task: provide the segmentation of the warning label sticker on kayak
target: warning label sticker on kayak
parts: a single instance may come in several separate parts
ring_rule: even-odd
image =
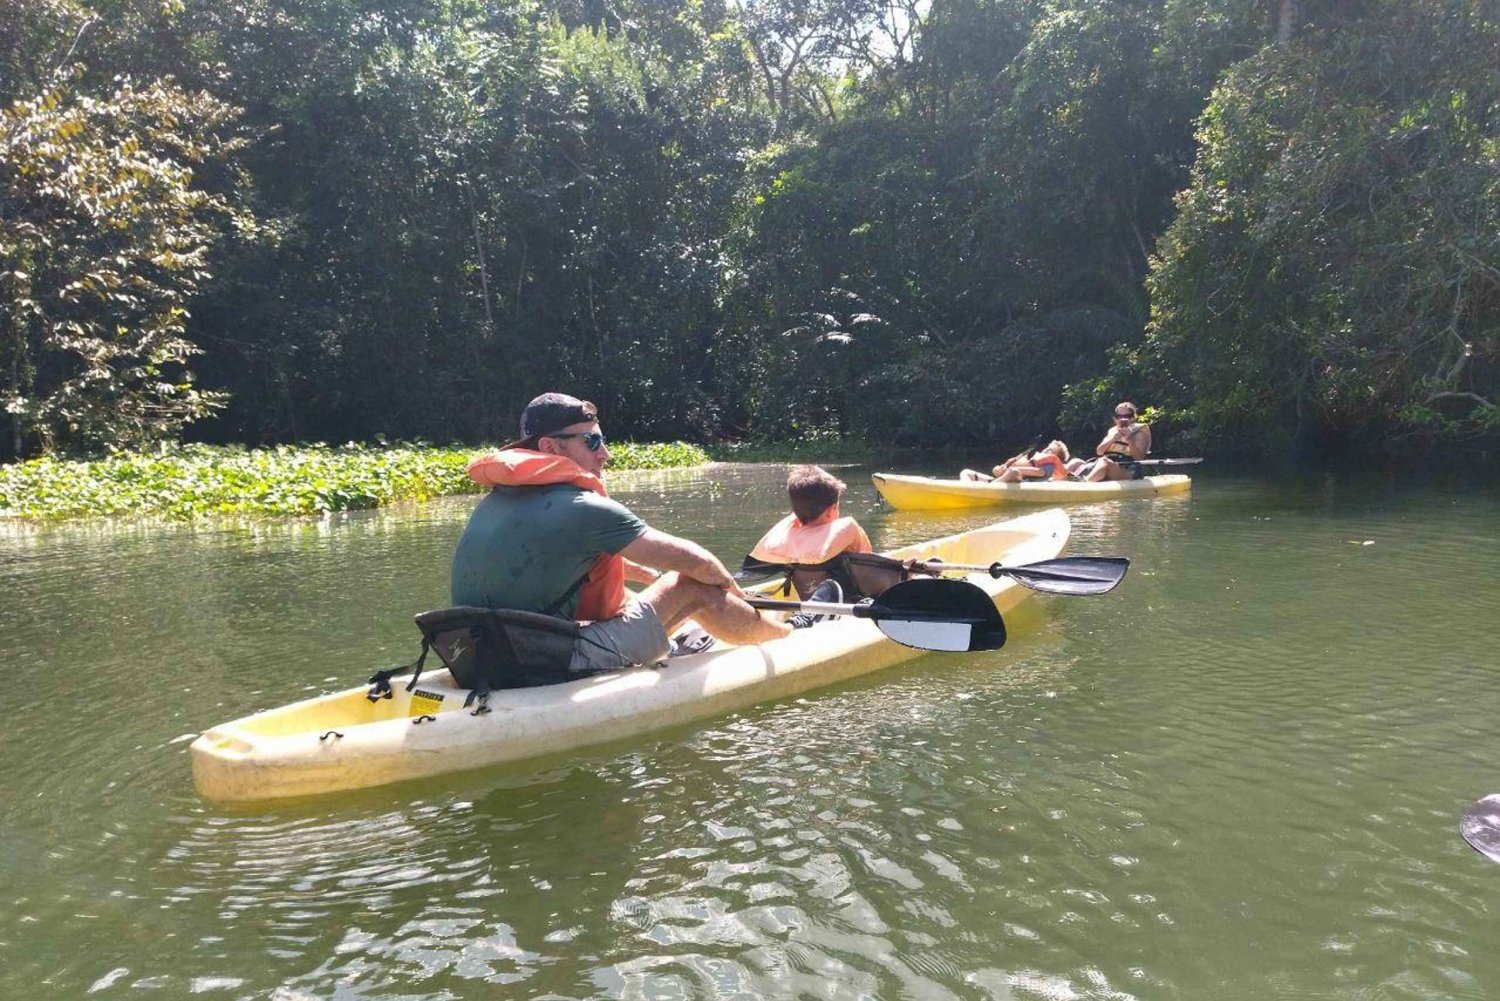
[[[416,688],[413,692],[409,711],[410,715],[418,715],[438,711],[445,697],[439,693],[435,693]]]

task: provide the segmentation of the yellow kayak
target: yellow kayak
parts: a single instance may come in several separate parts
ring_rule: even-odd
[[[882,473],[872,475],[875,487],[887,504],[898,510],[969,509],[1017,503],[1050,504],[1148,497],[1182,493],[1190,491],[1191,479],[1181,474],[1149,476],[1138,480],[1096,482],[1061,481],[1009,483],[977,482]]]
[[[634,668],[557,685],[495,691],[489,697],[490,712],[479,716],[462,707],[467,694],[441,665],[424,673],[411,693],[398,678],[392,698],[370,702],[363,686],[290,704],[212,727],[193,742],[190,752],[194,780],[201,794],[217,801],[242,802],[327,793],[444,774],[580,748],[712,716],[833,684],[918,656],[920,652],[887,639],[870,620],[838,616],[769,643],[744,647],[721,645],[701,653],[672,658],[661,668]],[[898,558],[937,558],[957,564],[1030,563],[1058,556],[1067,542],[1071,526],[1065,512],[1051,509],[889,552]],[[1032,594],[1012,579],[976,574],[967,578],[987,592],[1003,614]]]

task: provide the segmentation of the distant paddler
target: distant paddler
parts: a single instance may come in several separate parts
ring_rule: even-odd
[[[960,472],[959,479],[968,482],[986,482],[995,481],[1007,483],[1028,482],[1043,482],[1051,480],[1066,480],[1071,478],[1072,471],[1083,465],[1082,460],[1073,459],[1066,444],[1060,440],[1053,440],[1044,446],[1034,447],[1009,458],[994,467],[991,476],[967,467]]]
[[[453,605],[535,612],[581,622],[570,663],[556,667],[576,676],[657,662],[668,655],[670,632],[691,617],[713,636],[734,644],[758,644],[789,634],[789,625],[763,617],[746,603],[732,575],[715,555],[696,543],[656,530],[607,494],[601,475],[611,456],[593,403],[552,391],[533,398],[520,417],[520,439],[470,462],[467,473],[478,483],[493,488],[474,511],[453,555],[451,585]],[[626,580],[647,585],[638,595],[627,595]]]
[[[1138,421],[1138,409],[1131,401],[1121,401],[1114,409],[1113,424],[1096,448],[1096,460],[1076,472],[1079,478],[1093,482],[1138,479],[1145,475],[1144,468],[1136,464],[1140,460],[1144,460],[1151,450],[1151,433],[1149,425]]]

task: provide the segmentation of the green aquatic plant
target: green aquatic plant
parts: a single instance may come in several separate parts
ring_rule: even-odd
[[[479,491],[465,474],[465,466],[477,449],[409,443],[288,446],[254,449],[230,446],[164,445],[151,452],[119,453],[92,461],[41,458],[0,467],[0,516],[43,520],[106,516],[152,516],[183,520],[216,515],[300,515],[373,508],[399,501]],[[703,449],[682,443],[620,443],[611,443],[611,469],[654,469],[696,465],[710,461]]]

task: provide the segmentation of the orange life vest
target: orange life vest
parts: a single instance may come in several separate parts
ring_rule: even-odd
[[[526,449],[514,448],[484,453],[471,460],[466,470],[470,478],[480,485],[536,487],[560,484],[568,484],[608,497],[603,481],[568,458]],[[624,611],[626,599],[624,583],[625,560],[617,554],[600,554],[590,566],[579,589],[576,615],[579,620],[592,621],[614,618]]]
[[[824,513],[810,523],[804,524],[791,514],[772,527],[756,545],[751,554],[753,558],[772,563],[812,565],[822,563],[844,552],[872,552],[872,546],[865,532],[852,517],[836,517],[836,506],[830,506]]]
[[[1043,470],[1047,474],[1043,479],[1062,480],[1068,479],[1068,472],[1064,463],[1058,456],[1050,452],[1037,452],[1029,461],[1031,465]]]

